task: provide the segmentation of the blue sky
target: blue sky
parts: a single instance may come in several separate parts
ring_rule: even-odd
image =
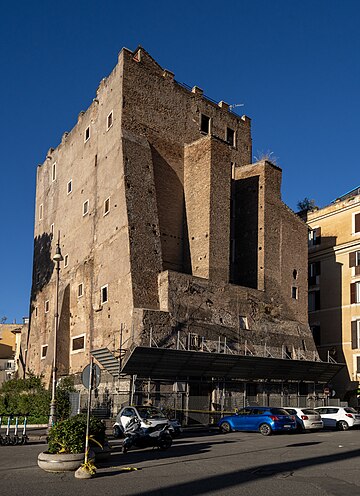
[[[7,316],[9,322],[27,315],[32,271],[33,221],[36,166],[42,163],[49,148],[57,146],[64,131],[70,130],[76,122],[78,113],[89,106],[101,79],[110,73],[117,61],[117,54],[123,46],[134,50],[139,43],[164,67],[174,72],[178,81],[200,86],[211,98],[245,106],[238,110],[252,118],[254,156],[270,151],[283,169],[283,199],[292,209],[304,197],[314,198],[319,206],[325,205],[341,194],[360,184],[358,160],[360,99],[360,3],[356,0],[273,0],[203,1],[139,0],[133,3],[113,0],[15,0],[11,2],[3,0],[0,4],[1,115],[0,124],[1,148],[1,170],[0,317]]]

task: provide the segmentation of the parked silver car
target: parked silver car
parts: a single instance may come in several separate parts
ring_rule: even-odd
[[[313,409],[309,408],[288,407],[284,407],[290,414],[295,416],[297,425],[297,432],[305,432],[309,430],[318,430],[323,428],[323,421],[319,413]]]
[[[170,433],[174,437],[181,435],[182,429],[181,424],[175,419],[168,419],[159,408],[151,406],[123,406],[120,410],[116,418],[116,420],[113,426],[113,433],[114,437],[118,438],[122,436],[125,428],[131,418],[135,417],[139,419],[141,423],[141,427],[146,428],[158,426],[160,424],[168,424]]]
[[[350,407],[345,407],[327,406],[325,407],[316,407],[314,410],[320,414],[322,419],[324,423],[324,427],[335,428],[342,430],[347,430],[351,427],[360,427],[360,414],[358,414],[354,408]]]

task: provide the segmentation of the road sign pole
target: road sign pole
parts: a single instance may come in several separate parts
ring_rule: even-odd
[[[93,384],[93,357],[91,356],[90,362],[89,383],[88,403],[87,414],[86,434],[85,447],[85,461],[84,459],[85,465],[88,461],[89,441],[89,426],[90,420],[91,404],[91,400]]]

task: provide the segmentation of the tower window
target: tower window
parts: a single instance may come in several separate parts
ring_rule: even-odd
[[[298,289],[295,285],[294,287],[293,285],[291,294],[293,299],[298,299]]]
[[[101,305],[102,305],[108,302],[108,285],[104,285],[106,286],[101,287]]]
[[[234,146],[235,144],[235,131],[232,129],[228,127],[227,126],[226,135],[226,140],[229,145]]]
[[[113,122],[113,112],[111,111],[107,117],[107,128],[108,130],[111,126],[112,128]]]
[[[83,283],[80,283],[78,286],[78,296],[79,298],[83,296]]]
[[[48,345],[46,344],[41,346],[41,359],[45,359],[46,355],[47,355]]]
[[[64,257],[64,267],[67,267],[68,266],[69,256],[67,253]]]
[[[110,198],[107,198],[104,203],[104,214],[103,214],[104,216],[108,214],[110,210]]]
[[[67,184],[67,194],[69,195],[72,191],[72,180],[70,180]]]
[[[52,181],[54,182],[56,179],[56,163],[57,162],[53,163],[52,168]]]
[[[83,216],[87,215],[89,211],[89,200],[86,200],[83,204]]]
[[[81,334],[83,335],[76,336],[72,338],[72,342],[71,349],[72,352],[76,352],[83,351],[85,348],[85,334]]]
[[[207,116],[203,114],[201,114],[200,128],[201,132],[203,132],[207,134],[209,134],[210,130],[210,117]]]
[[[85,140],[85,142],[89,140],[90,136],[90,127],[87,127],[85,131],[84,142]]]
[[[46,300],[45,303],[45,313],[48,313],[49,311],[49,307],[50,309],[49,304],[49,300]]]

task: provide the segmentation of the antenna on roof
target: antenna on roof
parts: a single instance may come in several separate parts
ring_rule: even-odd
[[[240,104],[235,104],[229,105],[229,109],[232,110],[237,107],[241,107],[245,105],[242,103],[238,103]]]

